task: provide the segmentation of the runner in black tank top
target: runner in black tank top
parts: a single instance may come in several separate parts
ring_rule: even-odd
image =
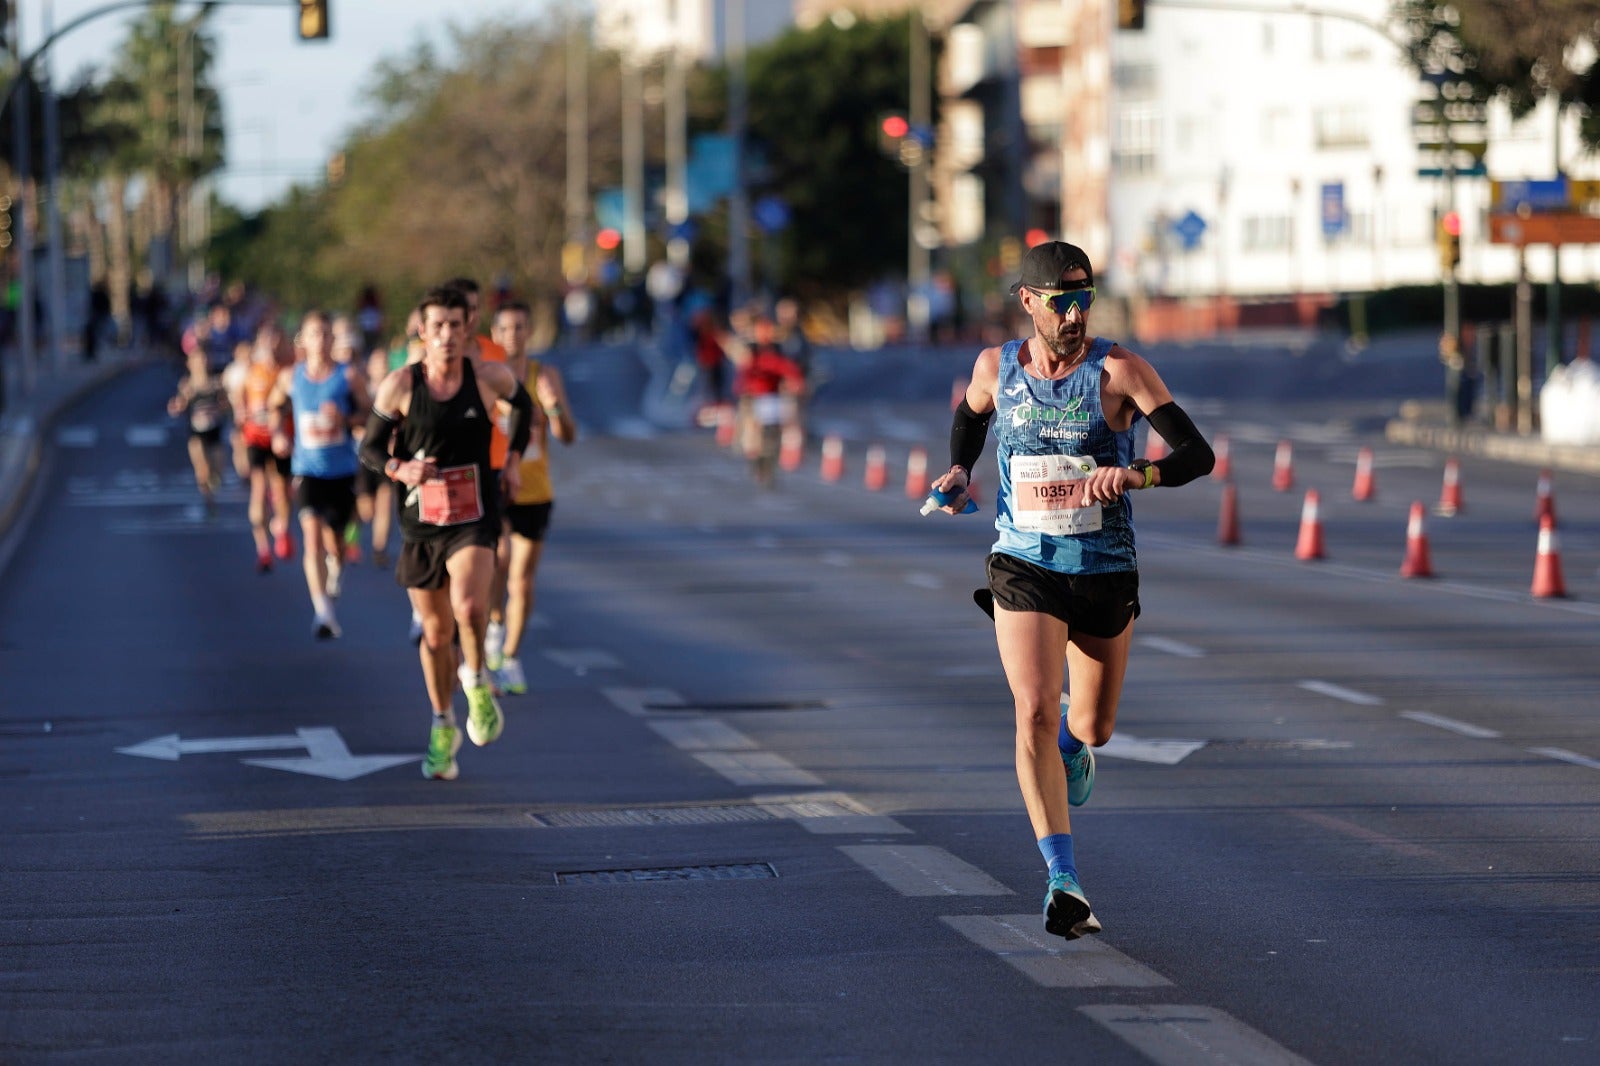
[[[484,407],[471,360],[462,360],[462,384],[453,397],[440,402],[431,395],[420,362],[407,368],[412,378],[410,409],[397,431],[394,457],[403,461],[424,456],[442,471],[471,468],[481,506],[481,521],[498,531],[499,517],[498,481],[489,465],[492,421]],[[400,518],[403,536],[410,541],[461,533],[462,522],[443,524],[422,521],[420,510],[424,497],[420,486],[405,492]]]

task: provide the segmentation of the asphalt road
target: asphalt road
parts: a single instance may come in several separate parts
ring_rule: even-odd
[[[0,580],[0,777],[10,818],[0,858],[0,1059],[9,1062],[978,1062],[1079,1058],[1106,1063],[1592,1063],[1600,1053],[1600,571],[1600,497],[1592,478],[1556,479],[1566,600],[1532,600],[1534,470],[1463,460],[1461,515],[1427,519],[1436,579],[1400,579],[1409,503],[1439,498],[1442,457],[1382,444],[1394,397],[1436,382],[1437,366],[1411,349],[1367,353],[1175,350],[1153,356],[1204,430],[1231,437],[1243,545],[1216,544],[1220,486],[1210,482],[1136,498],[1144,602],[1119,724],[1090,804],[1074,815],[1079,867],[1105,935],[1070,945],[1041,934],[1043,874],[1012,775],[1010,703],[986,620],[972,605],[993,516],[921,518],[900,489],[911,445],[943,453],[950,386],[968,353],[834,355],[811,420],[847,441],[844,478],[823,482],[814,446],[774,492],[757,492],[743,464],[683,420],[625,349],[563,354],[585,438],[557,456],[558,500],[526,662],[532,692],[505,700],[509,727],[493,748],[463,750],[458,782],[424,782],[416,772],[428,721],[401,590],[369,565],[348,574],[340,642],[318,645],[297,568],[256,576],[237,488],[214,520],[197,510],[180,439],[160,415],[171,373],[142,370],[64,415],[33,513]],[[1328,559],[1307,563],[1292,556],[1305,487],[1320,488]],[[1349,499],[1356,451],[1376,450],[1376,500]],[[864,446],[880,440],[889,459],[888,490],[862,487]],[[1270,488],[1276,441],[1295,441],[1295,490]]]

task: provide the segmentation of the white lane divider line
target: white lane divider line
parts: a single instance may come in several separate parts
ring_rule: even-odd
[[[1309,1062],[1244,1023],[1215,1008],[1196,1005],[1091,1005],[1077,1008],[1161,1066],[1191,1066],[1199,1062],[1241,1066],[1312,1066]]]
[[[1450,731],[1466,737],[1478,739],[1495,739],[1503,736],[1500,732],[1432,713],[1419,711],[1401,711],[1399,717]]]
[[[616,707],[632,716],[643,717],[658,713],[659,709],[687,706],[685,698],[673,690],[662,688],[639,688],[603,687],[600,692]]]
[[[828,551],[821,556],[821,561],[827,565],[843,568],[853,565],[853,557],[843,552],[835,551]]]
[[[944,588],[944,581],[936,575],[925,572],[912,572],[904,576],[905,583],[920,588],[936,590]]]
[[[1300,688],[1346,702],[1363,706],[1380,706],[1385,702],[1381,697],[1361,692],[1319,680],[1303,680],[1297,684]]]
[[[913,832],[888,816],[874,813],[870,808],[844,793],[812,794],[789,797],[768,795],[760,798],[759,805],[775,815],[791,820],[815,834],[895,835]]]
[[[1539,747],[1526,749],[1531,753],[1592,769],[1600,770],[1600,760],[1590,758],[1566,749],[1549,747]]]
[[[95,426],[75,425],[61,427],[56,434],[56,442],[60,447],[77,448],[91,448],[96,445],[98,438],[98,432]]]
[[[1204,657],[1204,651],[1195,646],[1171,639],[1153,636],[1137,638],[1139,643],[1154,650],[1185,658],[1199,658]]]
[[[742,786],[822,785],[822,779],[775,754],[764,752],[713,751],[693,753],[696,759],[734,784]]]
[[[718,720],[701,718],[649,720],[649,727],[682,751],[726,751],[753,750],[758,747],[755,741],[736,729]]]
[[[982,871],[938,847],[922,845],[855,845],[839,847],[841,851],[868,871],[905,896],[969,896],[1012,895],[1011,891]]]
[[[544,656],[559,665],[581,676],[590,670],[601,669],[616,669],[622,666],[621,661],[609,652],[599,649],[552,649],[543,650]]]
[[[168,435],[166,427],[161,425],[134,425],[128,427],[125,432],[125,442],[132,447],[159,447],[165,445]]]
[[[1171,986],[1170,980],[1106,944],[1102,937],[1086,937],[1070,942],[1043,932],[1039,914],[1018,915],[972,915],[942,916],[941,920],[980,947],[990,951],[1043,987],[1086,989],[1121,987],[1153,988]]]

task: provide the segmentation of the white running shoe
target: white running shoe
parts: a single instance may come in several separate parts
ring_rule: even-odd
[[[527,685],[524,673],[519,660],[514,657],[505,657],[498,672],[499,684],[506,694],[520,695],[527,693]]]
[[[491,672],[500,670],[504,661],[503,651],[505,638],[505,625],[491,621],[487,625],[485,640],[485,664]]]

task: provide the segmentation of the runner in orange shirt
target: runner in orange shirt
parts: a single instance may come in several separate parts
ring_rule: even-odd
[[[257,570],[263,573],[271,571],[274,553],[279,560],[289,560],[293,551],[289,530],[288,482],[292,474],[289,453],[275,454],[273,447],[275,416],[269,403],[280,370],[276,350],[278,335],[276,328],[263,325],[258,332],[249,367],[229,397],[246,450],[249,482],[249,517],[257,554]]]

